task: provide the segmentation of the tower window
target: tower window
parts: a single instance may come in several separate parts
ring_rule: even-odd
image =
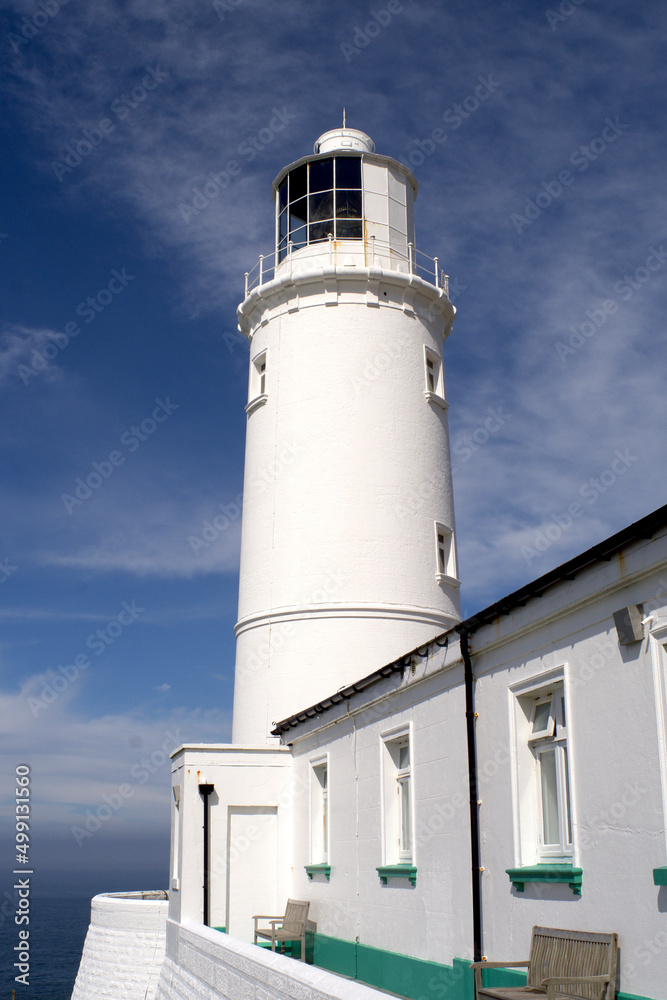
[[[436,401],[443,405],[445,393],[444,386],[444,376],[441,356],[424,345],[425,381],[425,392],[427,399]]]
[[[326,240],[330,236],[336,239],[361,239],[363,234],[363,206],[361,172],[361,157],[341,155],[321,158],[298,166],[284,178],[278,190],[277,208],[278,214],[277,238],[280,261],[286,256],[290,244],[295,249]]]
[[[250,366],[249,389],[249,399],[246,409],[247,414],[251,412],[267,400],[267,352],[265,351],[251,360]]]
[[[435,527],[436,551],[436,579],[438,583],[447,582],[458,583],[457,577],[456,558],[453,531],[442,523],[436,522]]]

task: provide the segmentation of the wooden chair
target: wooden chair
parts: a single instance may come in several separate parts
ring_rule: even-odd
[[[284,941],[301,941],[301,961],[305,961],[305,932],[310,902],[291,899],[288,899],[285,914],[280,916],[258,915],[253,916],[254,924],[254,943],[257,944],[258,937],[266,939],[271,941],[271,950],[275,951],[276,942],[282,942],[284,951]],[[258,928],[258,920],[268,920],[271,926],[267,928]]]
[[[475,972],[475,984],[476,1000],[530,1000],[534,997],[550,1000],[615,1000],[617,955],[617,935],[563,930],[534,926],[532,934],[530,957],[527,961],[513,962],[478,962],[471,965]],[[526,967],[528,971],[526,987],[483,987],[482,982],[482,970],[486,968],[512,968]]]

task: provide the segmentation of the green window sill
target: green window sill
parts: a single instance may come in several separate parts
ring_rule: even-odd
[[[314,874],[324,874],[327,880],[330,880],[331,867],[329,864],[323,863],[318,864],[313,864],[304,866],[309,879],[311,882]]]
[[[413,886],[416,886],[417,872],[417,867],[410,864],[396,864],[394,865],[381,866],[376,869],[383,885],[387,885],[387,878],[403,878],[408,879]]]
[[[567,864],[542,864],[517,868],[505,869],[515,889],[519,892],[523,892],[526,883],[543,883],[568,884],[575,895],[581,895],[583,869]]]
[[[654,885],[658,886],[662,886],[667,885],[667,867],[660,867],[653,869],[653,879]]]

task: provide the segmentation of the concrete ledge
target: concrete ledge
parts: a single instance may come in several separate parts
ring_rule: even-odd
[[[265,1000],[376,1000],[385,994],[365,985],[341,978],[329,972],[263,949],[190,921],[179,924],[168,920],[167,951],[157,989],[156,1000],[182,1000],[195,997],[199,1000],[248,1000],[259,997]]]

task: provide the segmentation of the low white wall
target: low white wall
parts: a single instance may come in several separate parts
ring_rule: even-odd
[[[153,1000],[165,952],[165,932],[168,904],[167,893],[161,890],[142,892],[103,894],[94,897],[91,906],[91,919],[71,1000]]]
[[[167,952],[157,990],[157,1000],[257,1000],[287,1000],[377,1000],[385,994],[361,984],[255,946],[190,921],[180,925],[170,920],[167,925]]]

